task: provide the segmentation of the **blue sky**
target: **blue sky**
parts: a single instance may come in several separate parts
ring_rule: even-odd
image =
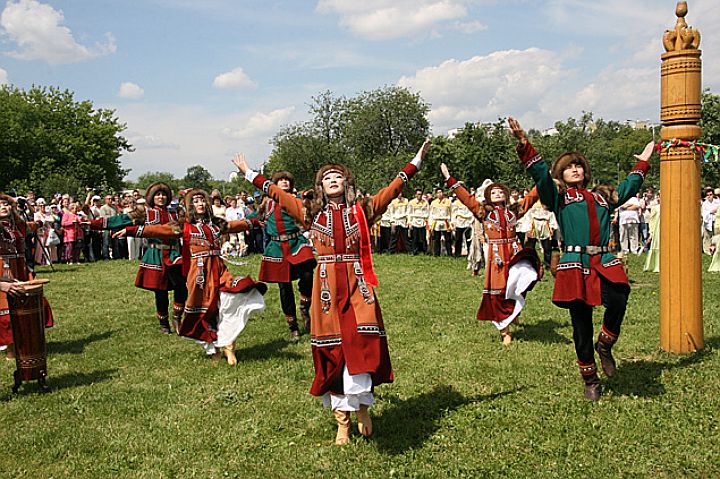
[[[558,120],[590,111],[606,119],[659,119],[659,61],[662,32],[674,25],[675,0],[328,0],[298,1],[160,0],[128,1],[11,0],[0,5],[0,81],[26,88],[33,84],[57,86],[74,90],[78,99],[89,99],[100,107],[113,108],[128,127],[126,134],[137,150],[121,159],[133,178],[147,171],[169,171],[180,177],[190,165],[202,164],[218,178],[227,178],[233,153],[242,150],[257,167],[271,152],[270,138],[284,125],[307,119],[307,102],[321,90],[351,96],[365,90],[398,84],[420,93],[431,105],[430,121],[436,135],[470,121],[492,121],[512,113],[527,127],[546,128]],[[703,34],[704,85],[720,93],[720,11],[717,0],[689,0],[688,22]]]

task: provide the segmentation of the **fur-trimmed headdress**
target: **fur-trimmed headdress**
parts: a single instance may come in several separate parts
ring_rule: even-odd
[[[204,190],[195,188],[186,192],[183,197],[185,210],[185,218],[187,222],[194,223],[202,219],[203,219],[207,222],[211,222],[218,226],[223,232],[227,229],[227,221],[221,218],[214,216],[212,212],[212,205],[210,195]],[[204,216],[202,218],[198,217],[193,206],[193,198],[196,196],[201,196],[204,198],[206,207]]]
[[[365,197],[358,199],[354,175],[346,166],[338,164],[327,164],[319,169],[315,176],[314,191],[312,197],[304,199],[304,205],[306,209],[306,221],[311,224],[316,214],[327,206],[328,201],[323,191],[322,180],[324,176],[330,172],[337,172],[343,175],[345,179],[345,203],[348,207],[352,206],[359,200],[367,218],[372,218],[373,214],[371,197]]]
[[[613,186],[608,185],[604,184],[599,184],[592,189],[593,192],[596,192],[602,196],[609,204],[616,205],[619,199],[618,194]]]
[[[13,221],[17,222],[22,221],[17,207],[17,201],[15,198],[4,193],[0,193],[0,200],[8,202],[10,204],[11,210],[10,215]]]
[[[171,187],[167,184],[163,182],[155,182],[147,187],[145,199],[147,204],[150,208],[155,208],[154,200],[154,196],[161,191],[165,193],[167,198],[165,207],[169,204],[173,197],[173,193]]]
[[[566,152],[556,159],[551,168],[551,176],[558,181],[562,190],[566,190],[567,186],[563,179],[563,173],[566,168],[573,164],[577,164],[583,167],[584,173],[584,180],[582,186],[587,187],[591,180],[591,174],[588,161],[584,155],[576,152]]]
[[[508,187],[503,184],[499,183],[493,183],[485,188],[484,193],[485,205],[491,208],[494,206],[491,200],[491,191],[498,188],[502,190],[505,195],[505,201],[508,205],[510,196]]]
[[[291,191],[294,187],[294,176],[288,171],[283,170],[276,172],[272,175],[271,180],[275,185],[282,179],[286,179],[289,181]]]

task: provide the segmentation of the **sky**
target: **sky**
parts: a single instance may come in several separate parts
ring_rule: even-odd
[[[579,116],[586,110],[608,120],[648,120],[659,123],[659,74],[662,33],[675,25],[675,0],[315,0],[311,1],[237,0],[10,0],[0,6],[0,82],[27,89],[33,85],[54,86],[74,91],[76,100],[91,100],[97,108],[114,108],[135,151],[120,158],[130,180],[150,171],[170,172],[181,178],[189,166],[201,164],[218,179],[226,179],[234,168],[230,161],[236,152],[244,152],[251,166],[260,166],[272,152],[271,138],[284,126],[309,119],[308,106],[314,96],[329,90],[336,96],[348,96],[389,85],[400,85],[418,93],[432,107],[429,116],[433,133],[438,135],[469,122],[490,122],[512,114],[527,128],[550,128],[556,121]],[[688,24],[702,33],[703,86],[720,93],[720,0],[689,0]]]

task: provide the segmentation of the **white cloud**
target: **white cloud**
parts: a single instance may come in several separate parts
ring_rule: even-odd
[[[213,79],[213,87],[220,89],[255,89],[258,85],[251,80],[241,67],[239,67],[227,72],[220,74]]]
[[[1,68],[0,69],[0,85],[8,84],[8,78],[7,71]]]
[[[143,97],[144,93],[144,89],[138,85],[134,83],[130,82],[122,82],[117,95],[123,98],[134,99],[138,99]]]
[[[19,51],[6,52],[12,57],[23,60],[43,60],[53,64],[72,63],[115,52],[116,48],[114,38],[108,33],[103,44],[98,43],[91,47],[84,46],[76,42],[70,29],[62,25],[64,18],[62,11],[53,9],[50,5],[41,3],[35,0],[20,0],[16,2],[9,0],[0,17],[0,25],[9,38],[18,45]]]
[[[485,56],[476,56],[464,61],[450,59],[437,66],[421,69],[414,75],[400,78],[398,84],[420,93],[431,105],[430,119],[437,133],[469,122],[480,121],[494,121],[505,115],[538,110],[538,100],[554,89],[562,88],[566,81],[573,76],[573,71],[562,68],[564,57],[557,53],[536,48],[521,50],[497,51]]]
[[[488,26],[479,21],[470,21],[468,22],[457,22],[454,24],[454,28],[463,32],[464,33],[469,34],[474,33],[478,31],[482,31],[487,30]]]
[[[371,40],[386,40],[404,37],[434,35],[435,27],[449,21],[466,17],[468,13],[463,1],[457,0],[366,0],[360,2],[356,0],[319,0],[316,9],[321,14],[338,14],[340,18],[340,25],[348,29],[356,35]]]
[[[148,134],[150,135],[145,135],[133,132],[128,132],[126,136],[130,144],[136,149],[148,150],[151,149],[167,149],[176,150],[180,149],[180,145],[176,143],[166,141],[162,138],[156,135]]]
[[[237,129],[227,128],[223,128],[223,134],[229,138],[244,139],[271,133],[277,130],[282,124],[286,122],[295,109],[293,106],[274,110],[268,113],[259,112],[254,114],[244,122],[244,126]]]

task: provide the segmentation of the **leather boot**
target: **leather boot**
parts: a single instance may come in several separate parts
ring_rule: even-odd
[[[585,385],[584,392],[584,398],[591,401],[598,401],[602,392],[600,381],[597,372],[596,363],[585,364],[579,363],[580,372]]]
[[[237,365],[237,359],[235,355],[235,344],[234,342],[229,345],[224,347],[224,353],[226,357],[228,365],[235,366]]]
[[[502,338],[502,342],[504,346],[508,346],[510,345],[512,341],[512,337],[510,333],[509,326],[500,331],[500,333]]]
[[[360,434],[366,437],[371,436],[373,431],[371,418],[369,414],[369,406],[365,405],[361,405],[359,409],[356,414],[357,416],[357,420],[358,430]]]
[[[157,314],[158,322],[159,320],[160,329],[162,334],[169,334],[171,333],[170,329],[170,325],[168,319],[168,315]]]
[[[606,344],[601,341],[595,342],[595,349],[597,352],[600,359],[602,369],[606,377],[610,378],[614,376],[616,372],[616,363],[612,354],[611,350],[611,346]]]
[[[288,325],[290,331],[291,339],[295,341],[299,340],[300,335],[299,326],[296,318],[292,316],[286,316],[286,321]]]
[[[310,334],[311,328],[310,308],[311,302],[310,298],[305,297],[301,295],[300,302],[300,311],[304,324],[305,331]]]
[[[180,335],[180,330],[182,322],[182,319],[184,311],[184,305],[182,304],[175,303],[173,306],[172,325],[177,335]]]
[[[333,412],[337,422],[338,428],[335,441],[335,445],[342,446],[348,444],[350,435],[350,427],[351,423],[350,418],[350,412],[346,411],[334,410]]]

